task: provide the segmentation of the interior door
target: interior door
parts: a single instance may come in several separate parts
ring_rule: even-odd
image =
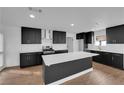
[[[73,52],[73,37],[67,37],[67,44],[68,52]]]
[[[3,47],[4,49],[3,45],[4,45],[3,39],[3,35],[4,34],[0,33],[0,72],[4,67],[4,52],[3,49],[4,51]]]

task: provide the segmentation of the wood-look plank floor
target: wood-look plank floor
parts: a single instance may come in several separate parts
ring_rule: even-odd
[[[0,84],[3,85],[39,85],[43,84],[43,81],[41,77],[42,73],[41,69],[42,71],[42,66],[35,66],[31,67],[20,69],[20,67],[16,67],[8,68],[4,70],[1,72],[0,73]]]
[[[93,65],[94,70],[93,71],[79,77],[71,80],[64,83],[62,84],[65,85],[123,85],[124,83],[124,70],[122,70],[111,67],[101,64],[97,63],[94,62]],[[22,69],[21,69],[18,67],[8,68],[4,70],[1,72],[0,73],[0,84],[3,85],[41,85],[43,84],[42,71],[42,66],[32,66],[34,67],[30,67]]]
[[[64,85],[123,85],[124,83],[124,70],[117,69],[112,67],[97,63],[94,62],[93,65],[93,71],[79,77],[69,81],[65,82]]]

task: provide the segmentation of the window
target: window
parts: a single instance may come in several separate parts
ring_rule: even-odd
[[[106,36],[104,35],[100,35],[102,36],[96,36],[96,40],[95,45],[98,46],[106,46]]]
[[[101,41],[101,46],[106,46],[106,41]]]
[[[98,42],[97,40],[95,43],[95,46],[99,46],[100,44],[99,40]]]

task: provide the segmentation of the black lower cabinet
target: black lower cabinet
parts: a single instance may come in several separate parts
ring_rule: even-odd
[[[55,53],[56,54],[64,53],[68,53],[68,50],[56,50]]]
[[[112,57],[111,53],[105,52],[104,52],[103,56],[104,64],[111,66],[112,66]]]
[[[100,54],[98,56],[94,56],[93,59],[93,61],[104,64],[110,66],[118,68],[123,69],[123,54],[114,53],[99,51],[95,51],[93,50],[89,52],[94,53]]]
[[[42,55],[44,55],[43,52],[33,52],[29,53],[20,53],[20,67],[22,68],[31,66],[40,65],[43,63]],[[52,54],[55,54],[66,53],[69,51],[67,50],[56,50],[55,53]],[[51,54],[47,54],[45,55],[49,55]]]
[[[42,53],[36,53],[36,57],[37,57],[36,61],[37,65],[41,65],[42,63],[42,59],[41,55],[42,57]]]
[[[123,55],[121,54],[114,54],[116,53],[112,54],[112,66],[119,68],[123,68]]]
[[[20,56],[20,66],[21,68],[26,67],[37,65],[43,64],[42,63],[41,53],[21,53]]]
[[[102,58],[100,53],[102,52],[92,51],[91,52],[91,53],[95,53],[100,55],[93,57],[93,61],[97,62],[101,62],[102,63],[101,61],[103,60],[101,60]]]

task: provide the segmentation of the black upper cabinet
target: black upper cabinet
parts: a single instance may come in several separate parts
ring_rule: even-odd
[[[95,32],[85,32],[87,33],[84,32],[82,33],[80,33],[76,34],[76,39],[84,39],[85,44],[92,44],[94,33]]]
[[[81,34],[79,33],[77,34],[76,35],[76,39],[81,39]]]
[[[65,44],[66,42],[66,32],[60,31],[53,31],[53,44]]]
[[[94,33],[95,32],[87,32],[86,35],[86,44],[92,44]]]
[[[85,33],[77,33],[76,35],[76,39],[84,39],[85,37]]]
[[[123,44],[124,42],[124,25],[120,25],[120,26],[111,27],[106,29],[107,41],[108,44]]]
[[[21,39],[22,37],[21,43],[24,44],[41,44],[41,29],[34,28],[22,27],[21,30]]]

